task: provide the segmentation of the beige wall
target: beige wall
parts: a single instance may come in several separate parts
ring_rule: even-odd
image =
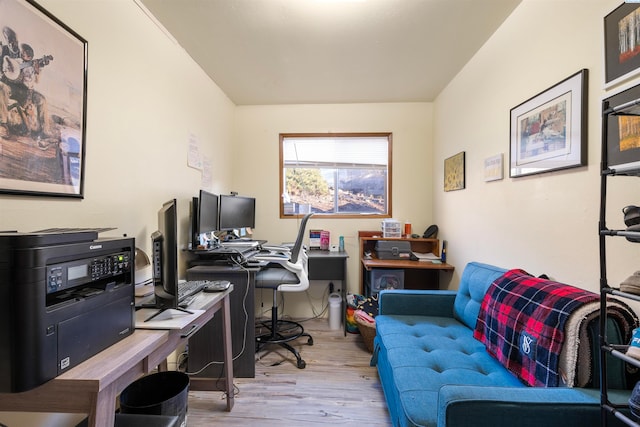
[[[234,166],[234,189],[243,194],[255,195],[258,199],[256,226],[254,237],[275,242],[292,241],[297,233],[298,221],[291,219],[279,219],[278,151],[279,133],[300,132],[393,132],[393,216],[401,221],[410,220],[415,230],[422,231],[432,222],[431,213],[432,184],[431,165],[431,130],[432,105],[428,103],[399,103],[391,104],[309,105],[236,107],[234,148],[242,164]],[[364,219],[352,220],[312,217],[308,227],[330,230],[332,242],[337,244],[339,235],[345,236],[345,247],[350,256],[348,263],[348,289],[357,293],[359,284],[358,230],[380,230],[380,219]],[[295,316],[310,316],[306,295],[287,294],[286,313]],[[325,283],[315,283],[309,292],[320,303]],[[265,294],[265,307],[271,299],[271,294]]]
[[[156,213],[163,202],[174,197],[179,200],[180,232],[186,242],[190,198],[196,195],[201,185],[201,171],[187,167],[187,145],[190,135],[194,135],[200,143],[204,154],[212,159],[231,157],[234,106],[226,96],[195,64],[187,54],[158,28],[132,0],[95,0],[89,1],[43,0],[40,4],[88,41],[88,104],[84,200],[2,195],[0,215],[0,229],[14,229],[28,231],[52,227],[117,227],[113,234],[134,236],[138,245],[146,250],[149,246],[149,236],[157,225]],[[214,168],[212,182],[208,183],[214,191],[227,191],[231,178],[231,165],[223,161]]]
[[[605,94],[603,71],[603,17],[620,4],[618,0],[524,0],[511,16],[440,95],[434,105],[434,216],[442,231],[442,238],[449,240],[449,261],[457,267],[450,286],[455,287],[465,264],[473,259],[509,268],[520,267],[536,275],[546,273],[559,280],[593,290],[598,289],[598,237],[600,138],[600,103]],[[510,109],[583,68],[589,69],[588,104],[588,166],[564,171],[514,179],[508,177]],[[640,247],[628,244],[623,240],[609,241],[611,246],[609,279],[614,283],[625,278],[638,268],[637,258]],[[608,225],[613,228],[623,226],[620,210],[625,205],[638,202],[637,181],[620,177],[609,189],[611,206]],[[444,193],[442,189],[443,159],[460,151],[466,151],[467,188],[463,191]],[[483,182],[483,160],[498,153],[504,153],[506,179],[496,182]]]

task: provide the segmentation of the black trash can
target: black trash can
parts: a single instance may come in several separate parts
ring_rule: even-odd
[[[178,426],[186,427],[187,421],[189,378],[186,374],[176,371],[164,371],[148,375],[132,383],[124,389],[120,396],[120,409],[122,413],[131,414],[172,415],[178,417]]]

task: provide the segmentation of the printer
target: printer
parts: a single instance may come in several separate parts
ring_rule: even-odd
[[[133,333],[135,328],[134,279],[135,242],[132,238],[99,238],[96,231],[67,232],[0,233],[0,361],[0,392],[10,393],[30,390],[52,379]]]

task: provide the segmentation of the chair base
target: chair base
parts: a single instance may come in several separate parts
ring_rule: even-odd
[[[313,339],[310,334],[304,332],[304,328],[300,323],[286,320],[277,320],[274,328],[272,322],[265,321],[256,324],[256,352],[260,351],[265,345],[279,345],[292,353],[296,357],[298,369],[305,369],[306,363],[301,357],[298,351],[287,343],[301,337],[306,336],[308,345],[313,346]],[[265,332],[258,332],[258,328],[259,328]]]

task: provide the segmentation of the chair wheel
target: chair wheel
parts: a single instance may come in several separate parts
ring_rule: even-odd
[[[309,346],[313,346],[314,342],[312,337],[309,337],[307,343]]]
[[[306,366],[306,362],[304,360],[300,359],[297,362],[297,367],[300,369],[304,369]]]

